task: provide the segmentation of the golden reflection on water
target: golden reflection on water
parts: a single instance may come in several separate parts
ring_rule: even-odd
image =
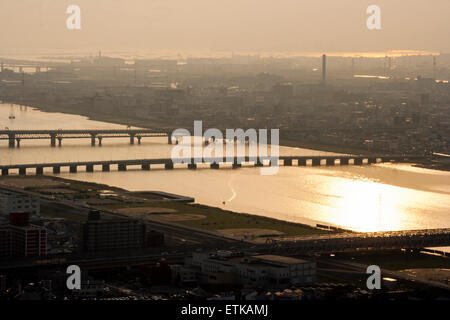
[[[334,196],[328,197],[329,205],[335,208],[327,213],[328,219],[337,225],[354,230],[366,232],[402,230],[435,227],[434,223],[439,220],[445,224],[448,218],[444,220],[437,218],[434,214],[434,208],[448,205],[449,201],[448,195],[440,194],[390,185],[366,179],[359,178],[350,180],[346,179],[340,179],[329,186],[326,192]]]
[[[401,229],[402,219],[402,211],[396,203],[404,201],[405,194],[402,190],[391,186],[378,183],[356,180],[349,180],[340,182],[335,187],[341,191],[341,197],[335,199],[338,210],[337,215],[337,225],[348,226],[352,229],[366,232],[392,230],[392,228]]]

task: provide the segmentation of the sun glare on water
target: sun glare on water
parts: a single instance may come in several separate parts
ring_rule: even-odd
[[[336,186],[336,190],[340,193],[340,197],[336,198],[334,205],[337,210],[336,221],[338,225],[345,226],[354,230],[365,232],[383,231],[390,230],[403,230],[405,213],[401,205],[405,200],[406,193],[401,188],[370,181],[348,180],[342,182]]]

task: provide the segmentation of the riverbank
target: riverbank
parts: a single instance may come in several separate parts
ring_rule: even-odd
[[[103,184],[94,183],[49,176],[1,176],[0,181],[0,187],[26,191],[57,201],[82,203],[90,208],[112,212],[134,219],[139,219],[151,224],[152,220],[160,223],[176,224],[187,227],[211,231],[234,238],[258,241],[265,241],[269,239],[279,239],[290,236],[307,236],[333,234],[345,231],[333,229],[328,230],[303,224],[284,221],[257,215],[230,211],[215,207],[198,204],[182,202],[174,200],[174,195],[152,191],[130,192],[124,189]],[[42,215],[47,215],[53,218],[61,218],[80,223],[86,219],[86,212],[77,215],[55,211],[47,212],[43,209]]]
[[[450,163],[442,163],[430,161],[428,161],[426,162],[414,163],[412,166],[420,168],[430,169],[434,170],[445,171],[450,171]]]

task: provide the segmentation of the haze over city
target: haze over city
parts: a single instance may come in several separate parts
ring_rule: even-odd
[[[100,48],[106,51],[128,51],[132,50],[165,51],[174,54],[213,52],[291,53],[318,52],[382,52],[390,50],[407,50],[441,52],[450,52],[448,39],[450,24],[448,17],[450,2],[446,0],[421,1],[381,0],[376,1],[332,0],[307,1],[289,0],[244,0],[240,1],[206,0],[131,0],[95,0],[62,1],[42,0],[3,0],[0,5],[1,37],[2,43],[0,53],[61,52],[83,52],[96,51]],[[81,7],[82,19],[82,30],[70,31],[65,27],[66,9],[71,3]],[[382,30],[371,31],[366,28],[366,9],[371,3],[381,7]]]

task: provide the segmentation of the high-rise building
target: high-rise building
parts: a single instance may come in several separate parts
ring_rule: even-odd
[[[327,69],[326,63],[327,59],[325,54],[323,54],[322,59],[322,84],[325,85],[326,85],[326,71],[327,73],[326,67]]]
[[[45,256],[47,252],[47,230],[43,227],[32,225],[22,226],[18,226],[10,225],[11,237],[11,250],[12,256]]]
[[[99,211],[90,212],[88,220],[83,225],[80,245],[83,252],[104,252],[118,250],[124,250],[142,248],[146,247],[146,225],[138,220],[124,219],[101,219]]]
[[[46,228],[28,223],[29,218],[27,213],[19,212],[21,213],[11,213],[10,218],[10,224],[0,229],[0,256],[15,256],[20,257],[39,256],[43,256],[47,254],[47,232]]]

